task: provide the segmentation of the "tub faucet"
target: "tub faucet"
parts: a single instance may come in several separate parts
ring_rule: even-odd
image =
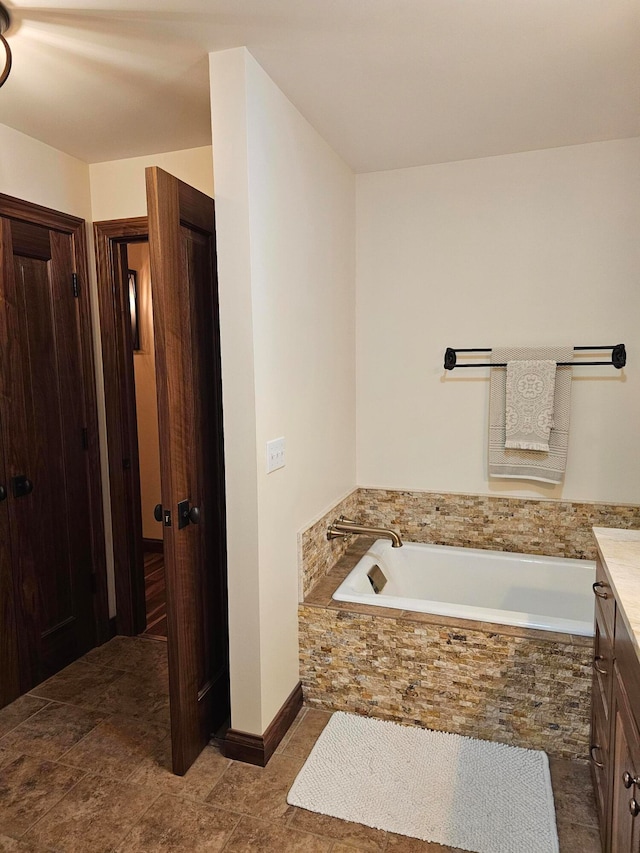
[[[327,528],[327,539],[329,540],[340,537],[345,537],[355,533],[357,535],[362,534],[375,536],[379,538],[386,538],[390,539],[394,548],[402,547],[403,543],[398,532],[392,529],[381,528],[365,526],[341,516]]]

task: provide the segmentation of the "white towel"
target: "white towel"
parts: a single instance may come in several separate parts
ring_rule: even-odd
[[[554,402],[554,424],[549,436],[549,451],[536,451],[506,448],[506,425],[505,421],[506,399],[506,368],[492,368],[490,374],[489,477],[534,480],[552,483],[562,482],[566,465],[570,416],[570,402],[572,367],[557,367]],[[491,357],[492,363],[505,363],[518,360],[548,360],[567,362],[573,361],[573,347],[555,347],[533,348],[512,347],[493,349]]]
[[[538,451],[548,451],[550,431],[553,424],[553,416],[556,370],[556,362],[551,360],[522,360],[508,362],[506,370],[506,433],[505,448]]]

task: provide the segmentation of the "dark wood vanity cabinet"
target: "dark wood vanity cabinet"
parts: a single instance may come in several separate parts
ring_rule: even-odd
[[[598,561],[594,592],[596,596],[590,757],[601,830],[603,853],[640,853],[640,664],[635,647],[631,640],[600,561]]]

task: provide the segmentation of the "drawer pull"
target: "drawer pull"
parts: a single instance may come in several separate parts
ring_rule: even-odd
[[[623,774],[622,778],[624,786],[628,789],[632,787],[632,785],[640,785],[640,779],[637,777],[633,777],[627,770]]]
[[[601,581],[597,581],[592,584],[592,588],[595,595],[601,598],[606,599],[609,597],[607,592],[604,592],[600,590],[608,585]]]
[[[604,768],[604,762],[599,762],[595,759],[594,754],[594,750],[601,750],[600,745],[595,744],[590,747],[590,755],[591,759],[595,765],[600,768]]]
[[[606,660],[605,656],[599,655],[595,655],[593,662],[593,666],[596,671],[600,674],[604,676],[608,676],[608,671],[605,669],[598,666],[598,662]]]
[[[632,816],[635,817],[640,813],[640,806],[634,797],[629,802],[629,810]]]

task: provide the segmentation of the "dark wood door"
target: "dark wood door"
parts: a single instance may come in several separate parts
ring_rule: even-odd
[[[13,579],[11,559],[11,544],[9,522],[7,483],[1,425],[3,413],[0,409],[0,708],[14,700],[20,694],[20,673],[17,637]],[[2,298],[0,291],[0,340],[6,339]]]
[[[0,218],[0,311],[2,326],[0,369],[0,413],[7,499],[0,506],[0,528],[9,527],[10,563],[20,665],[20,688],[22,692],[62,668],[94,645],[96,628],[94,611],[91,512],[88,441],[79,302],[74,293],[74,243],[72,234],[8,218]],[[7,586],[7,570],[3,563],[1,583]]]
[[[173,768],[176,774],[184,774],[217,728],[226,721],[229,711],[228,634],[221,391],[214,210],[213,200],[155,167],[146,170],[159,420],[166,587]]]

